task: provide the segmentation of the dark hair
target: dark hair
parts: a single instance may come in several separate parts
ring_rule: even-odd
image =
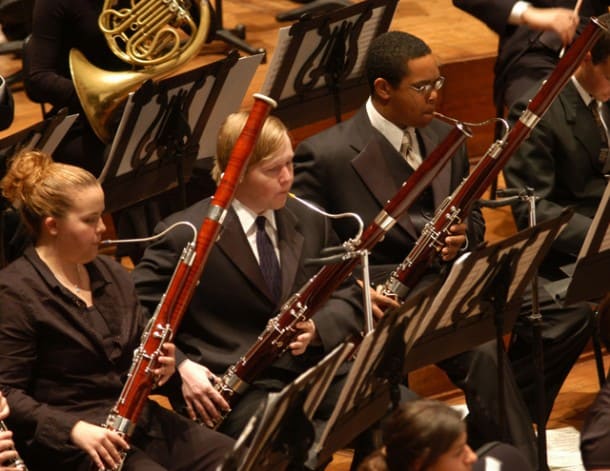
[[[598,64],[606,60],[610,55],[610,32],[606,29],[601,35],[598,41],[592,46],[591,50],[592,64]],[[606,13],[606,14],[601,15],[597,18],[601,25],[605,26],[606,28],[610,28],[610,14]]]
[[[401,404],[386,420],[383,425],[383,452],[377,452],[370,456],[362,464],[358,471],[368,471],[384,469],[383,462],[385,460],[385,468],[389,471],[415,470],[415,465],[419,464],[418,469],[425,470],[437,461],[442,454],[446,453],[467,429],[458,412],[442,402],[431,400],[418,400]]]
[[[431,50],[427,44],[417,37],[406,32],[392,31],[380,35],[372,41],[367,54],[365,65],[365,71],[371,94],[374,92],[374,81],[378,78],[383,78],[393,87],[398,87],[401,81],[409,72],[407,64],[409,60],[425,56],[431,54]]]

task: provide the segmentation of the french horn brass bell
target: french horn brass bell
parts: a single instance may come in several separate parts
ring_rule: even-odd
[[[210,23],[210,12],[206,0],[197,0],[200,21],[197,26],[182,0],[131,0],[131,8],[114,9],[116,0],[105,0],[103,9],[98,19],[98,23],[111,50],[120,58],[133,66],[134,70],[117,72],[104,70],[90,63],[78,49],[70,49],[69,64],[75,88],[85,114],[96,135],[104,142],[110,142],[113,134],[112,124],[118,111],[126,100],[129,93],[134,91],[148,79],[159,79],[171,73],[199,52],[207,37]]]

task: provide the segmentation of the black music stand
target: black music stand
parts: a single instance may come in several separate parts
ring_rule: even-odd
[[[77,114],[68,115],[67,110],[63,109],[57,114],[0,140],[0,175],[5,176],[7,160],[21,150],[37,149],[48,154],[52,154],[77,118]],[[9,202],[0,196],[0,267],[4,267],[9,262],[21,254],[29,239],[22,227],[18,215],[11,206]]]
[[[231,454],[222,466],[221,471],[238,471],[282,470],[288,466],[299,467],[306,461],[307,454],[315,438],[313,419],[315,413],[337,370],[354,348],[354,344],[346,342],[339,345],[314,367],[309,369],[278,393],[270,393],[255,415],[251,419],[237,441]]]
[[[607,277],[610,272],[610,182],[609,180],[603,195],[577,259],[564,300],[565,305],[572,304],[582,301],[598,300],[610,291],[610,284]]]
[[[212,39],[219,39],[251,55],[263,54],[263,63],[265,59],[266,52],[264,48],[256,48],[247,43],[245,39],[246,30],[244,24],[238,24],[234,29],[226,29],[223,24],[223,13],[222,0],[216,0],[214,9],[212,9],[212,25],[214,29],[211,32]]]
[[[503,334],[511,330],[519,312],[523,293],[551,244],[571,214],[567,213],[558,218],[523,231],[501,242],[480,248],[456,260],[445,282],[434,284],[411,297],[399,308],[388,312],[372,332],[365,337],[333,413],[321,438],[312,449],[310,463],[322,462],[385,415],[391,402],[396,406],[399,398],[398,385],[408,372],[422,366],[435,363],[495,338],[501,344]],[[498,374],[499,392],[503,390],[501,352],[499,352]],[[503,421],[503,407],[499,422]],[[502,394],[498,402],[503,405]]]
[[[297,20],[306,14],[313,15],[323,13],[347,6],[353,4],[348,0],[314,0],[301,3],[307,3],[304,6],[282,13],[276,15],[276,20],[280,22]]]
[[[2,166],[4,167],[5,160],[21,150],[27,150],[36,149],[52,155],[58,145],[64,137],[77,118],[78,114],[68,114],[66,109],[62,109],[56,115],[34,124],[26,128],[0,140],[0,155],[2,159]],[[2,176],[6,169],[2,168]]]
[[[224,59],[164,80],[156,84],[148,82],[129,97],[106,163],[99,178],[106,195],[106,210],[112,212],[122,209],[178,186],[181,190],[183,206],[186,201],[185,184],[190,178],[194,165],[212,157],[215,153],[216,135],[226,116],[238,109],[257,67],[262,59],[261,55],[238,58],[236,51]]]
[[[347,109],[354,109],[365,101],[369,94],[368,86],[363,75],[364,59],[370,43],[374,37],[388,30],[398,0],[368,0],[360,3],[313,18],[305,18],[289,27],[281,28],[276,46],[263,89],[278,102],[278,106],[273,112],[291,129],[332,116],[331,109],[338,123],[344,109],[341,103],[347,103]]]

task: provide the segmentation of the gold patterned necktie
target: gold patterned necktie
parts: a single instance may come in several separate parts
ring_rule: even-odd
[[[601,144],[599,156],[599,161],[602,166],[605,164],[608,158],[609,148],[608,136],[606,130],[606,128],[603,121],[602,122],[601,110],[596,100],[592,100],[589,105],[591,111],[600,133]]]
[[[400,152],[403,156],[406,162],[415,170],[417,169],[422,162],[421,157],[413,150],[411,135],[408,128],[404,130],[404,131],[401,143]]]

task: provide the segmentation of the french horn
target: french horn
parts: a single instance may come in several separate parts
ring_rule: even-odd
[[[71,49],[69,55],[69,66],[74,85],[85,115],[97,136],[104,142],[110,142],[113,134],[112,124],[129,93],[134,91],[147,80],[157,80],[170,74],[199,52],[207,37],[210,25],[210,12],[206,0],[196,0],[196,6],[199,11],[199,24],[195,22],[184,0],[129,0],[130,8],[115,8],[117,0],[105,0],[101,13],[98,19],[98,24],[110,48],[116,56],[132,66],[132,70],[124,71],[108,71],[91,64],[79,49]]]

